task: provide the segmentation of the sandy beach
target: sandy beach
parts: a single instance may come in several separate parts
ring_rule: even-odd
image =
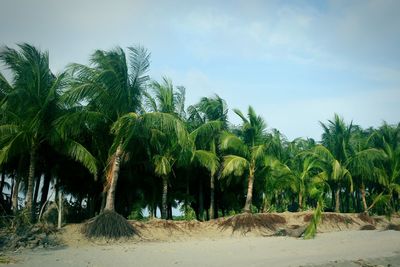
[[[378,266],[400,266],[400,231],[357,231],[351,230],[339,232],[322,233],[312,240],[305,240],[288,237],[234,237],[218,239],[194,239],[181,241],[165,242],[161,241],[107,244],[89,244],[77,247],[68,246],[63,248],[26,250],[8,255],[16,261],[6,266],[93,266],[244,266]]]

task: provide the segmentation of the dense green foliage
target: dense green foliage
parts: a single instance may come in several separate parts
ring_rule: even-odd
[[[232,125],[227,118],[228,108],[224,100],[217,95],[203,98],[193,106],[185,107],[185,87],[175,87],[170,79],[164,78],[162,82],[152,81],[146,74],[149,67],[149,54],[143,47],[130,47],[127,54],[120,48],[107,51],[95,51],[91,57],[90,65],[70,64],[64,73],[55,75],[50,71],[48,53],[27,44],[20,44],[17,49],[4,47],[0,51],[0,61],[10,72],[10,77],[0,73],[0,136],[1,212],[10,214],[25,206],[31,212],[33,221],[50,196],[51,185],[70,199],[70,221],[91,218],[103,210],[116,211],[126,217],[143,219],[142,209],[146,208],[152,218],[159,208],[162,218],[172,219],[172,208],[180,208],[184,218],[203,220],[244,212],[295,211],[317,209],[313,221],[316,226],[322,210],[342,212],[364,212],[389,215],[399,210],[400,194],[400,124],[364,129],[336,115],[326,123],[321,123],[323,132],[321,142],[300,138],[290,141],[277,130],[268,128],[263,118],[250,106],[246,114],[233,110],[242,121],[241,125]]]

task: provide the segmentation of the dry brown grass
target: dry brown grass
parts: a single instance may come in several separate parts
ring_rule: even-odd
[[[259,230],[267,229],[275,231],[278,224],[286,224],[286,219],[282,216],[275,214],[255,214],[245,213],[243,214],[239,214],[228,218],[223,220],[218,221],[218,227],[222,230],[232,229],[232,233],[238,231],[244,234],[250,232],[254,229],[261,229]]]
[[[333,213],[323,213],[322,218],[322,222],[342,223],[349,224],[353,224],[355,221],[349,216],[343,214]]]
[[[375,225],[373,224],[375,224],[375,220],[371,217],[367,214],[369,213],[360,213],[359,215],[358,213],[358,218],[364,222],[371,224]]]

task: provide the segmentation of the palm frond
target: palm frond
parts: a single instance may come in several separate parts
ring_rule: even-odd
[[[233,175],[238,176],[242,176],[245,171],[248,170],[249,166],[249,162],[244,158],[239,156],[233,155],[223,156],[223,163],[222,168],[221,177],[226,177],[233,174]]]
[[[249,153],[248,148],[240,138],[228,132],[223,132],[221,135],[220,146],[221,150],[226,151],[231,151],[240,155],[246,158]]]
[[[156,175],[161,176],[165,176],[169,175],[172,170],[172,165],[169,158],[166,156],[159,155],[155,155],[153,158],[153,160],[155,168],[154,170]]]
[[[97,175],[98,170],[97,169],[97,162],[94,156],[82,145],[75,141],[71,139],[65,139],[63,145],[59,147],[60,152],[61,152],[75,160],[79,162],[89,170],[92,174]]]
[[[201,150],[195,150],[193,154],[193,161],[200,165],[201,166],[209,170],[212,176],[215,174],[219,167],[219,159],[217,155],[209,151]]]

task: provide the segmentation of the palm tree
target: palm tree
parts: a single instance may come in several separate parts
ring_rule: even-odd
[[[41,147],[46,143],[50,144],[66,154],[83,163],[93,173],[97,172],[95,160],[91,154],[79,143],[60,134],[53,126],[53,123],[62,112],[59,102],[60,91],[64,85],[64,73],[56,76],[50,71],[48,52],[42,52],[28,44],[19,44],[19,51],[5,46],[0,53],[0,59],[12,73],[13,77],[12,83],[8,83],[3,76],[1,84],[2,90],[5,94],[1,111],[5,121],[0,127],[1,138],[0,165],[16,156],[29,155],[28,182],[26,198],[26,209],[32,212],[32,219],[34,218],[33,199],[34,180],[38,156]]]
[[[210,206],[209,211],[211,220],[215,218],[215,175],[219,168],[219,159],[217,155],[216,146],[216,142],[219,135],[221,131],[222,122],[218,120],[216,121],[209,121],[203,124],[196,129],[190,133],[190,137],[193,142],[196,149],[193,154],[194,156],[192,161],[205,168],[210,172]],[[202,210],[200,210],[200,218],[202,215]],[[202,204],[203,203],[199,203],[201,208]],[[200,185],[202,186],[201,180]]]
[[[119,47],[109,51],[98,50],[93,53],[90,60],[92,66],[87,66],[80,64],[72,64],[68,67],[72,77],[70,84],[70,89],[63,95],[64,101],[72,105],[80,106],[85,105],[87,108],[78,116],[76,116],[76,120],[94,125],[105,124],[102,128],[109,131],[114,123],[120,118],[125,115],[132,112],[137,113],[141,108],[140,100],[145,86],[148,80],[146,73],[149,67],[149,62],[150,54],[142,47],[139,46],[135,47],[128,47],[129,54],[128,55]],[[115,194],[118,180],[121,161],[125,154],[124,149],[118,145],[110,148],[106,170],[106,183],[104,191],[107,192],[105,210],[115,211]]]
[[[378,183],[382,185],[384,190],[376,198],[369,208],[370,209],[378,202],[383,202],[386,207],[386,214],[391,214],[393,210],[397,212],[398,206],[398,201],[400,194],[400,124],[396,126],[392,126],[385,123],[371,136],[371,141],[383,154],[383,158],[378,166],[379,170]]]
[[[163,190],[161,215],[165,220],[167,217],[167,200],[169,176],[173,171],[173,167],[177,161],[189,161],[187,152],[192,150],[192,144],[190,144],[187,131],[181,119],[184,119],[186,115],[185,110],[185,88],[181,86],[175,87],[170,79],[163,77],[163,83],[158,83],[157,81],[153,81],[150,86],[151,93],[145,92],[144,94],[146,106],[153,116],[151,123],[147,123],[147,128],[151,131],[147,134],[150,138],[149,143],[150,145],[154,169],[154,173],[158,176],[162,178],[162,186]],[[153,124],[153,121],[159,121],[159,123]],[[175,124],[175,128],[170,126]],[[168,125],[168,129],[163,128]]]
[[[220,146],[222,150],[230,154],[223,156],[223,165],[221,175],[223,178],[231,175],[242,176],[245,172],[247,175],[247,188],[246,201],[243,210],[246,213],[251,212],[251,208],[253,196],[253,185],[257,170],[262,168],[264,161],[266,147],[265,138],[265,131],[266,125],[263,119],[255,113],[254,109],[250,106],[248,110],[248,119],[242,113],[242,112],[236,109],[234,111],[243,121],[242,125],[239,131],[239,137],[226,132],[222,135]]]
[[[362,203],[364,212],[368,212],[368,207],[366,195],[367,192],[366,185],[377,182],[381,179],[378,178],[382,175],[382,170],[379,163],[380,163],[386,159],[386,155],[382,149],[375,148],[371,146],[371,138],[374,138],[374,134],[369,134],[365,132],[358,128],[356,133],[353,137],[352,143],[353,151],[352,155],[348,159],[346,163],[351,173],[353,178],[357,183],[361,196]]]
[[[353,190],[353,181],[352,176],[350,172],[345,165],[340,163],[334,156],[331,151],[322,145],[317,145],[312,149],[311,154],[319,162],[319,166],[323,171],[322,175],[327,178],[329,185],[335,185],[336,190],[334,192],[332,189],[332,199],[335,199],[335,212],[340,212],[340,191],[344,183],[348,183],[351,193]]]
[[[139,139],[147,146],[154,169],[154,173],[162,179],[162,205],[161,214],[163,219],[167,219],[167,209],[168,185],[170,177],[173,172],[173,168],[175,164],[179,163],[183,164],[191,158],[191,153],[192,149],[186,128],[182,121],[171,114],[158,112],[146,113],[139,117],[134,113],[130,113],[120,118],[114,125],[113,130],[116,135],[114,142],[114,146],[118,146],[122,149],[129,146],[133,139]]]
[[[348,126],[344,121],[338,114],[334,114],[333,120],[328,120],[328,124],[320,123],[324,131],[322,138],[322,144],[328,149],[335,160],[336,167],[332,169],[332,175],[336,176],[331,178],[331,185],[332,189],[335,189],[336,194],[332,194],[332,200],[335,199],[335,211],[339,213],[340,205],[340,193],[342,189],[341,182],[338,178],[349,177],[346,173],[350,174],[346,168],[345,165],[349,158],[352,153],[352,148],[350,142],[354,128],[352,121]],[[342,173],[335,171],[340,169],[344,172]],[[318,148],[317,150],[322,150]]]
[[[219,164],[221,153],[218,149],[218,140],[220,135],[223,130],[227,130],[228,124],[227,115],[228,111],[226,103],[222,98],[217,95],[210,97],[205,97],[201,98],[200,102],[188,108],[189,117],[188,120],[188,127],[194,129],[190,134],[197,150],[198,149],[209,153],[202,153],[203,157],[208,157],[208,160],[202,160],[202,166],[211,171],[210,180],[210,200],[209,215],[212,220],[216,217],[215,202],[215,195],[216,185],[215,176],[216,172],[220,171],[220,168],[213,171],[211,169],[220,165]],[[201,180],[199,185],[202,185]]]

